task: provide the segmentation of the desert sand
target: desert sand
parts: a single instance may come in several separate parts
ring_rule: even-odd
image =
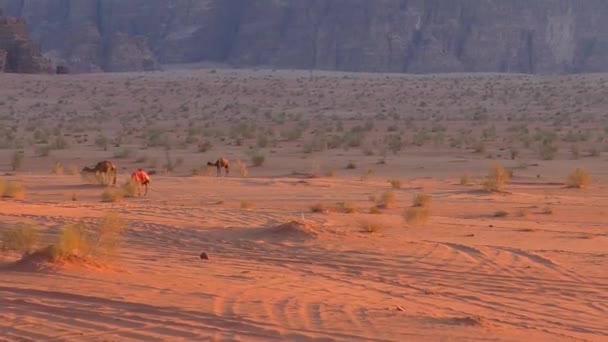
[[[0,199],[0,228],[4,233],[19,223],[29,223],[42,233],[38,248],[55,241],[67,225],[80,222],[93,227],[108,213],[118,214],[128,225],[114,254],[51,262],[30,260],[13,251],[0,251],[0,341],[582,341],[608,340],[608,133],[604,87],[608,76],[435,75],[423,76],[322,73],[280,71],[200,70],[144,73],[50,76],[0,75],[0,107],[3,147],[0,151],[1,181],[24,184],[23,194]],[[117,198],[115,202],[102,201],[102,193],[109,188],[118,191],[138,166],[153,172],[149,196]],[[107,158],[119,166],[117,187],[86,182],[77,171]],[[513,173],[501,191],[487,192],[482,187],[491,164],[498,162]],[[405,218],[417,193],[431,196],[428,219],[416,223]],[[582,189],[568,186],[567,177],[577,167],[590,173],[593,182]],[[229,177],[218,177],[204,165],[223,155],[232,162]]]

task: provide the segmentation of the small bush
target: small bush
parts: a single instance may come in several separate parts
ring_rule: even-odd
[[[64,172],[64,168],[61,162],[57,161],[54,165],[51,172],[55,175],[62,175]]]
[[[123,193],[124,197],[135,197],[138,193],[138,183],[132,180],[133,179],[128,179],[122,184],[121,189]]]
[[[252,152],[250,157],[252,162],[255,167],[258,167],[263,165],[265,161],[265,156],[259,151],[256,151]]]
[[[78,222],[78,223],[66,225],[61,232],[57,241],[54,246],[53,255],[55,260],[66,258],[70,256],[78,256],[83,257],[88,255],[91,250],[91,245],[87,234],[85,222]]]
[[[469,185],[474,183],[474,179],[467,173],[463,175],[462,175],[460,179],[460,185]]]
[[[348,214],[355,213],[358,211],[356,207],[350,202],[343,202],[339,204],[340,210],[340,211],[344,213],[350,213]]]
[[[315,203],[310,206],[310,210],[313,212],[324,212],[328,209],[326,205],[322,203]]]
[[[346,169],[356,169],[356,164],[353,162],[349,162],[346,167]]]
[[[356,224],[360,229],[361,232],[370,233],[374,233],[385,229],[390,226],[390,222],[384,217],[363,215],[358,215],[356,218]]]
[[[248,175],[248,170],[246,165],[240,160],[236,160],[235,165],[236,168],[241,177],[247,177]]]
[[[26,190],[24,185],[19,182],[8,181],[0,185],[0,189],[2,190],[2,197],[16,199],[24,199],[26,194]]]
[[[494,213],[494,217],[504,217],[508,216],[508,212],[507,212],[503,210],[499,210]]]
[[[505,169],[502,165],[496,163],[492,165],[491,164],[487,178],[483,185],[484,190],[491,192],[498,192],[502,190],[511,177],[512,173]]]
[[[567,181],[567,186],[575,188],[585,188],[590,185],[592,181],[591,177],[588,172],[584,169],[580,168],[577,168],[569,174]]]
[[[241,200],[240,207],[243,209],[251,209],[255,207],[255,205],[252,201],[244,200],[242,202]]]
[[[546,207],[542,209],[541,213],[546,215],[550,215],[553,214],[553,209],[549,207]]]
[[[22,151],[15,151],[13,154],[11,161],[11,167],[12,171],[17,171],[21,169],[23,164],[24,156],[24,152]]]
[[[35,246],[39,242],[40,236],[38,229],[33,225],[24,223],[19,223],[3,232],[1,238],[2,243],[1,246],[2,251],[12,251],[17,252],[23,255],[28,254],[33,251]]]
[[[402,187],[402,183],[401,180],[397,179],[392,179],[388,182],[390,182],[392,188],[396,189],[400,189]]]
[[[407,223],[415,226],[419,226],[424,225],[427,223],[430,216],[430,209],[427,207],[408,207],[405,212],[404,217]]]
[[[424,194],[421,193],[419,194],[414,195],[413,202],[413,206],[416,207],[429,207],[431,203],[432,199],[432,195]]]
[[[382,214],[382,212],[378,207],[374,206],[369,209],[369,214],[373,214],[377,215],[378,214]]]
[[[71,175],[78,175],[80,172],[77,166],[75,165],[70,165],[68,169],[68,173]]]
[[[126,229],[126,222],[117,214],[113,213],[109,213],[102,217],[96,228],[91,229],[82,221],[64,226],[57,240],[52,246],[52,256],[55,261],[67,258],[73,256],[83,257],[96,256],[102,256],[107,257],[115,253],[122,239],[122,235]]]
[[[388,209],[394,207],[396,200],[395,195],[393,191],[385,191],[381,196],[379,200],[378,205],[379,207]]]
[[[121,201],[124,197],[124,193],[122,190],[116,189],[107,189],[101,194],[102,202],[117,202]]]

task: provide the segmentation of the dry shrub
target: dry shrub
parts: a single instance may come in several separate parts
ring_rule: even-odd
[[[340,211],[344,213],[350,213],[348,214],[355,213],[358,211],[354,204],[350,202],[343,202],[339,204]]]
[[[413,198],[413,206],[416,207],[429,207],[431,204],[432,200],[432,196],[427,194],[419,193],[420,194],[415,194]]]
[[[247,200],[243,200],[242,202],[241,200],[240,207],[243,209],[251,209],[255,207],[255,204],[251,201]]]
[[[508,216],[508,212],[503,210],[499,210],[495,212],[493,216],[496,217],[504,217]]]
[[[419,226],[424,225],[428,222],[430,215],[430,208],[426,207],[410,207],[405,210],[404,217],[407,223],[415,226]]]
[[[55,175],[63,175],[64,171],[64,168],[61,162],[57,161],[54,165],[51,172]]]
[[[590,185],[592,181],[591,177],[588,172],[584,169],[580,168],[577,168],[569,174],[567,181],[567,186],[574,188],[585,188]]]
[[[511,178],[512,174],[511,172],[507,170],[501,165],[497,163],[493,163],[490,167],[488,175],[483,185],[484,190],[491,192],[500,192]]]
[[[13,181],[1,182],[0,180],[0,190],[2,194],[2,197],[6,198],[19,199],[24,199],[26,194],[26,190],[24,185],[22,183]]]
[[[393,179],[389,180],[390,183],[392,188],[396,189],[400,189],[402,187],[402,183],[401,180],[397,179]]]
[[[469,185],[474,183],[474,178],[473,180],[472,176],[467,173],[465,173],[465,174],[461,176],[460,181],[460,185]]]
[[[382,212],[379,208],[374,206],[369,209],[369,214],[376,214],[374,215],[382,214]]]
[[[255,167],[258,167],[263,165],[265,161],[265,158],[264,154],[260,151],[258,150],[254,150],[250,152],[250,158],[252,162]]]
[[[378,204],[379,207],[388,209],[394,207],[395,205],[396,200],[395,195],[393,191],[385,191],[381,196],[381,197]]]
[[[70,175],[78,175],[79,173],[78,167],[75,165],[70,165],[68,169],[69,176]]]
[[[525,217],[529,215],[530,214],[530,210],[525,208],[522,208],[517,211],[517,216],[521,217]]]
[[[241,177],[247,177],[248,175],[248,170],[246,165],[240,160],[236,160],[235,165],[236,168]]]
[[[86,231],[87,227],[84,222],[79,222],[77,223],[71,224],[64,226],[53,249],[53,259],[56,260],[64,259],[70,256],[86,257],[91,251],[91,245]]]
[[[138,193],[138,183],[131,179],[127,179],[122,185],[120,189],[123,193],[124,198],[125,197],[135,197]]]
[[[361,232],[372,233],[380,231],[390,227],[391,223],[389,219],[385,217],[373,215],[357,215],[355,218],[355,225],[359,228]]]
[[[325,204],[321,203],[315,203],[310,206],[310,210],[313,212],[324,212],[329,209],[328,208]]]
[[[542,209],[541,213],[546,215],[550,215],[553,214],[553,209],[549,207],[546,207]]]
[[[4,231],[1,236],[1,251],[13,251],[25,255],[31,252],[39,242],[40,236],[38,228],[31,224],[23,223],[19,223]]]
[[[102,202],[117,202],[121,201],[124,197],[124,192],[120,189],[107,189],[101,194]]]
[[[57,240],[52,246],[52,257],[54,261],[65,259],[75,256],[83,258],[92,257],[108,257],[115,254],[122,240],[122,235],[126,229],[127,225],[125,221],[116,213],[108,213],[102,218],[97,226],[92,229],[82,221],[64,226]]]

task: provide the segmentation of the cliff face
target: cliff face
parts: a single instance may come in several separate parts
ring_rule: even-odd
[[[38,48],[28,37],[25,21],[21,19],[5,17],[0,9],[0,72],[33,73],[45,73],[50,71],[50,61],[43,56]]]
[[[0,0],[0,6],[13,15],[24,17],[30,25],[32,35],[55,62],[65,64],[78,71],[154,70],[161,63],[188,63],[206,61],[229,63],[239,66],[267,66],[285,68],[311,68],[356,71],[427,72],[487,71],[535,73],[558,72],[595,72],[608,70],[608,1],[600,0],[288,0]]]

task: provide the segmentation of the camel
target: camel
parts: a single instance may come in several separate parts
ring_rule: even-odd
[[[221,177],[221,168],[225,168],[225,175],[227,176],[229,172],[229,161],[223,157],[220,157],[215,163],[209,162],[206,164],[209,166],[215,166],[217,170],[217,177]]]
[[[96,164],[94,168],[90,168],[85,166],[82,170],[82,173],[87,173],[104,174],[108,176],[112,176],[113,180],[112,184],[115,185],[117,180],[117,169],[115,164],[110,161],[104,160]]]
[[[138,195],[141,196],[141,186],[145,186],[145,191],[144,196],[146,196],[148,191],[148,186],[150,183],[150,178],[148,174],[140,168],[138,170],[132,173],[131,178],[138,186]]]

